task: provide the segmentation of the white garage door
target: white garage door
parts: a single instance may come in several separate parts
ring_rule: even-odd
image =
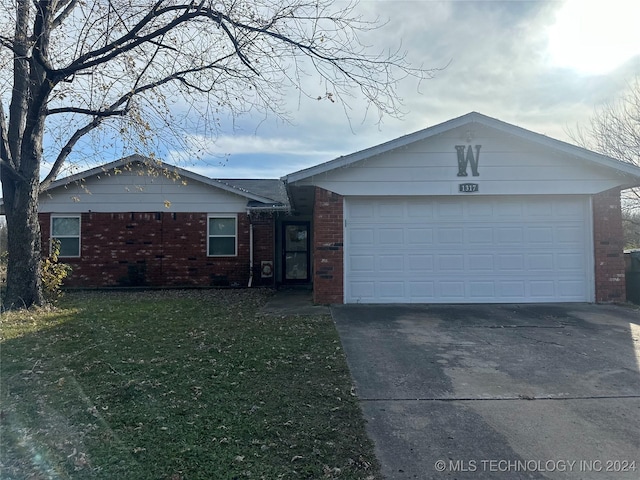
[[[567,302],[592,301],[593,272],[591,229],[588,198],[583,197],[451,197],[346,197],[345,202],[345,303],[470,303]]]

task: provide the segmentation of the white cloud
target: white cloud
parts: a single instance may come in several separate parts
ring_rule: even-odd
[[[555,22],[549,30],[549,54],[553,65],[575,69],[580,73],[593,74],[603,74],[609,72],[640,53],[640,30],[637,25],[640,14],[640,2],[625,0],[610,0],[606,2],[591,0],[567,0],[558,11]]]

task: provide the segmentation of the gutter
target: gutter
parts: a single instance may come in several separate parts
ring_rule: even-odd
[[[277,206],[253,206],[247,207],[247,213],[254,211],[290,211],[290,207],[285,205],[281,205]]]

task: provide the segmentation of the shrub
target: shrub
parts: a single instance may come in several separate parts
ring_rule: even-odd
[[[72,269],[70,265],[59,262],[60,242],[56,239],[52,240],[51,252],[49,256],[42,261],[42,281],[43,291],[45,298],[48,302],[55,303],[63,294],[61,287],[66,277],[71,273]]]

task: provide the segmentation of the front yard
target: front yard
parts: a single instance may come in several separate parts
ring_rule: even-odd
[[[0,479],[90,478],[157,479],[289,479],[310,478],[379,479],[379,468],[365,430],[337,334],[329,316],[264,316],[258,310],[270,293],[256,290],[93,292],[68,293],[56,311],[8,313],[2,315],[1,351]]]

